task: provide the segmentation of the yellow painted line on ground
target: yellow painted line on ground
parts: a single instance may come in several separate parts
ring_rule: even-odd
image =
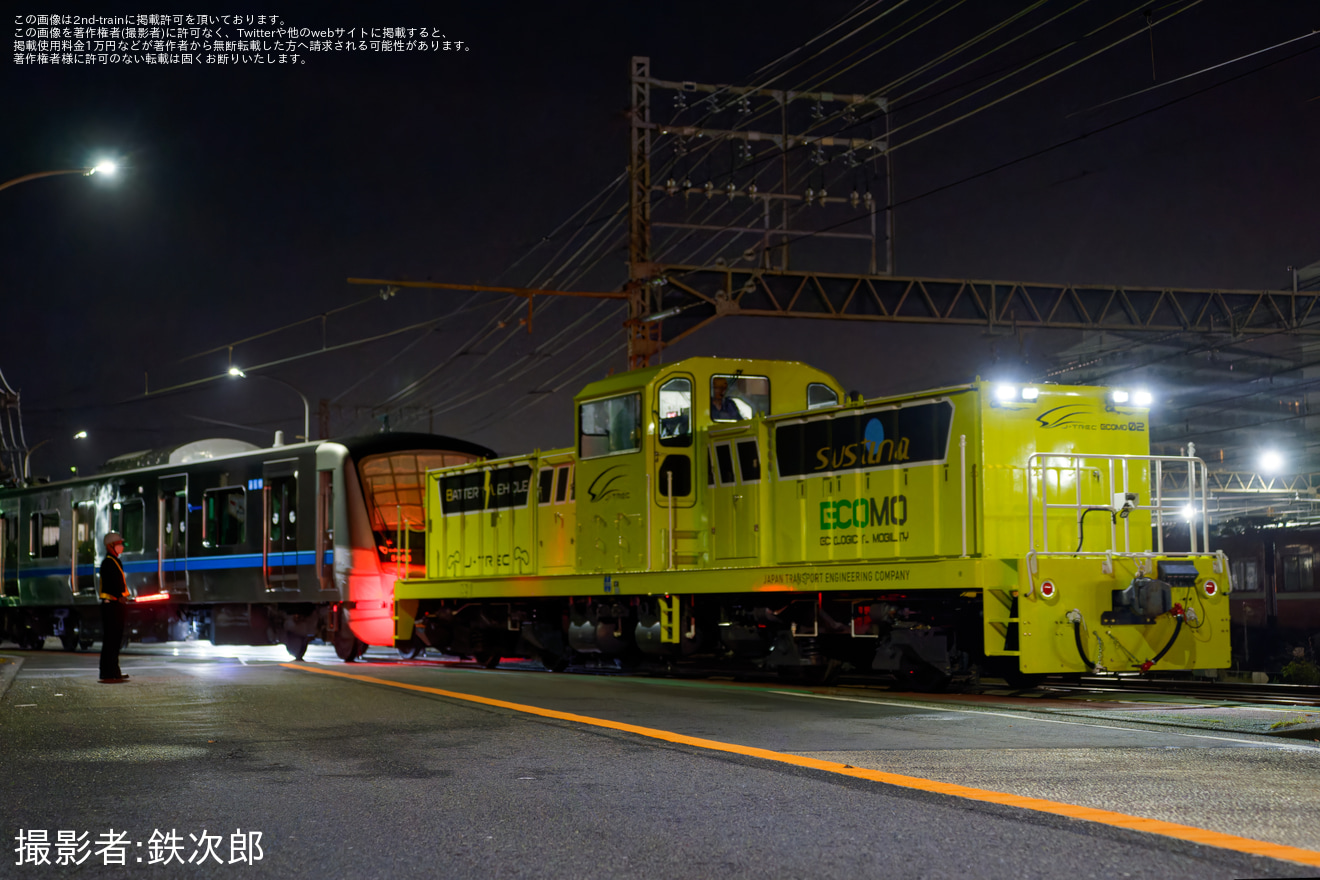
[[[435,695],[543,717],[620,731],[672,743],[766,760],[900,787],[1018,808],[1153,834],[1247,854],[1278,859],[1320,867],[1320,852],[1122,813],[897,774],[752,747],[689,736],[668,731],[501,700],[368,676],[345,673],[301,664],[285,663],[286,668]]]

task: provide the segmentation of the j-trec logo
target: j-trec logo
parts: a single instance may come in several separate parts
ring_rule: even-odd
[[[588,495],[592,503],[599,502],[613,498],[626,500],[630,494],[615,485],[626,476],[623,466],[616,465],[608,468],[595,478],[587,489]]]

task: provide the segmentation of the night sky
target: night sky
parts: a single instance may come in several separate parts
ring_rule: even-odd
[[[0,190],[0,370],[22,397],[26,434],[36,474],[63,475],[125,452],[219,435],[268,444],[275,429],[301,434],[302,404],[291,389],[259,379],[218,379],[147,397],[153,391],[222,375],[231,361],[229,346],[323,313],[329,316],[234,346],[233,364],[285,363],[256,371],[295,385],[310,398],[314,433],[319,401],[329,400],[332,435],[377,430],[386,412],[392,427],[457,435],[511,453],[571,443],[570,397],[583,383],[625,367],[620,305],[539,300],[531,336],[516,321],[522,309],[499,295],[405,289],[385,300],[348,277],[618,290],[626,277],[626,224],[609,216],[626,196],[610,185],[627,166],[630,55],[649,55],[654,77],[750,85],[776,73],[775,86],[873,93],[1026,7],[1023,3],[913,0],[892,4],[667,2],[663,4],[328,4],[244,10],[308,28],[428,28],[471,48],[427,53],[302,52],[299,65],[15,65],[12,41],[1,71],[0,180],[118,158],[125,166],[115,178],[59,176]],[[1287,288],[1287,267],[1320,261],[1320,36],[1233,61],[1320,28],[1314,2],[1125,4],[1050,0],[1000,33],[1023,38],[931,86],[923,84],[978,55],[970,51],[894,89],[893,123],[921,135],[918,118],[1032,58],[1072,44],[1039,72],[1069,64],[1125,34],[1139,35],[1027,91],[895,151],[896,269],[900,274],[1016,280],[1238,288]],[[967,329],[728,318],[665,353],[794,358],[814,363],[870,395],[988,376],[1041,377],[1077,334],[1036,332],[1019,339]],[[932,21],[880,53],[886,29],[912,15]],[[1030,73],[935,120],[944,121],[1032,80]],[[313,357],[294,356],[413,325],[416,329]],[[858,63],[826,81],[813,76],[853,52]],[[599,249],[575,258],[586,236],[602,229]],[[803,50],[802,44],[856,12],[853,21]],[[1157,19],[1187,7],[1168,21],[1147,29],[1145,9]],[[857,28],[838,48],[812,54]]]

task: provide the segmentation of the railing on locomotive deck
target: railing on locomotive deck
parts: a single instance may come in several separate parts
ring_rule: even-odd
[[[1185,556],[1209,554],[1207,465],[1195,456],[1116,455],[1053,452],[1032,454],[1027,460],[1029,549],[1026,555],[1031,572],[1035,573],[1035,558],[1045,556],[1101,557],[1109,560],[1118,557],[1146,559],[1171,555]],[[1103,550],[1082,550],[1085,514],[1094,511],[1110,512],[1109,547]],[[1055,548],[1050,545],[1050,513],[1064,510],[1074,511],[1078,544],[1077,548]],[[1100,505],[1084,502],[1082,496],[1083,474],[1095,473],[1097,463],[1107,463],[1110,505]],[[1134,511],[1149,511],[1156,537],[1154,550],[1134,550],[1128,514]],[[1190,546],[1187,551],[1165,552],[1164,527],[1166,520],[1187,520]],[[1164,469],[1167,464],[1186,469],[1186,495],[1168,496],[1164,495]],[[1069,501],[1049,501],[1049,472],[1059,474],[1057,494],[1063,495],[1062,474],[1072,472],[1073,498]],[[1149,489],[1150,504],[1140,504],[1140,493],[1133,492],[1133,465],[1149,464],[1149,482],[1136,487]],[[1037,515],[1040,519],[1040,544],[1037,543]],[[1120,545],[1119,518],[1123,523]],[[1117,503],[1121,496],[1125,500],[1120,507]]]

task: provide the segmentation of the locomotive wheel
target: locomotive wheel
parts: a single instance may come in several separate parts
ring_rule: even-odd
[[[427,646],[418,638],[414,638],[407,643],[396,643],[396,649],[401,659],[408,660],[418,659],[424,655]]]
[[[486,669],[494,669],[498,667],[502,658],[498,652],[479,652],[474,657],[475,661]]]
[[[35,651],[39,651],[43,649],[45,644],[45,637],[32,632],[26,637],[24,647],[29,650]]]
[[[76,633],[70,633],[66,630],[60,637],[61,643],[64,651],[69,652],[76,652],[79,647],[79,640]]]

